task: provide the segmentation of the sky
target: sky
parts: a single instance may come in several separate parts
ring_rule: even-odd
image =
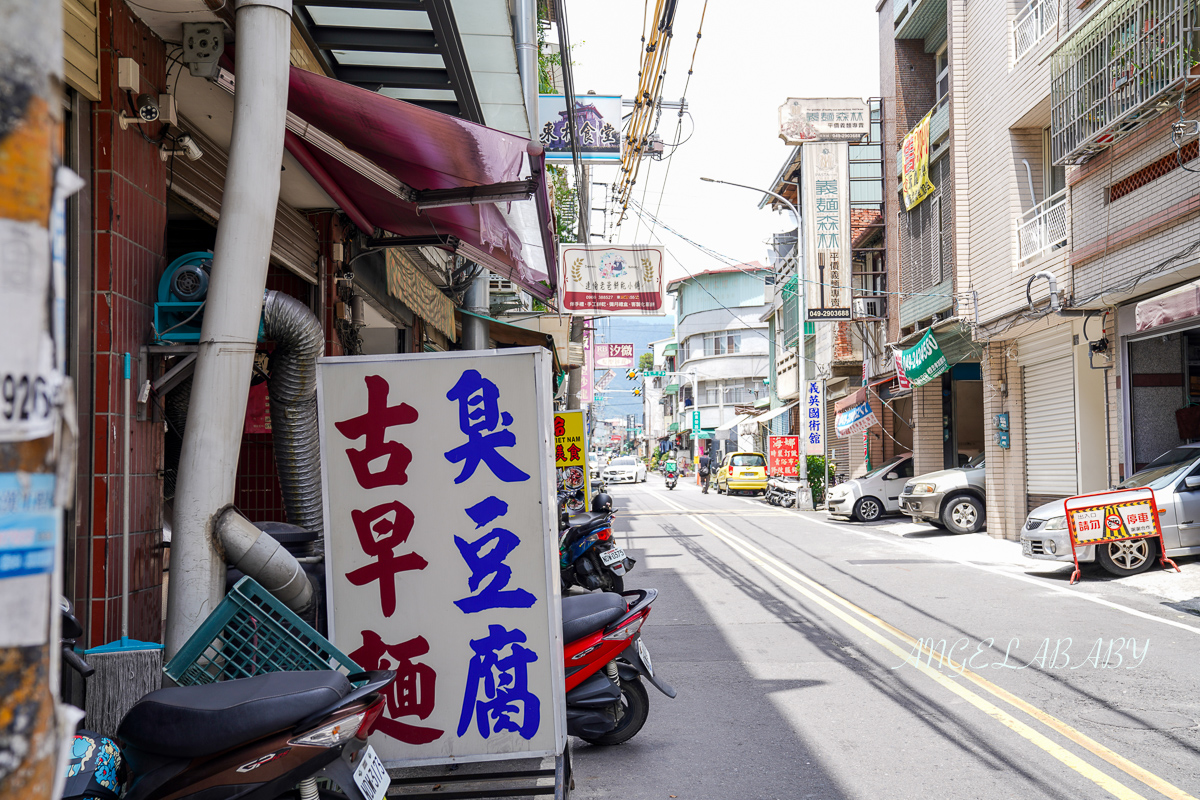
[[[778,137],[778,108],[789,97],[871,97],[879,94],[878,23],[874,0],[712,0],[707,6],[687,97],[695,132],[668,160],[644,162],[633,195],[664,223],[709,248],[739,261],[766,261],[766,240],[771,234],[794,226],[789,213],[757,208],[761,195],[749,190],[699,181],[704,176],[767,189],[792,150]],[[620,94],[629,97],[636,93],[644,6],[654,13],[655,0],[606,0],[600,3],[566,0],[576,93]],[[653,230],[631,213],[616,233],[617,244],[666,244],[668,281],[721,264],[660,227]],[[684,87],[705,0],[679,0],[662,99],[678,100]],[[674,141],[677,113],[664,109],[658,131],[666,142]],[[592,181],[615,181],[617,168],[595,168]],[[693,125],[684,119],[684,139]]]

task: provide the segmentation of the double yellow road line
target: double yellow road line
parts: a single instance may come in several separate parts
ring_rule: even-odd
[[[1045,726],[1158,793],[1173,800],[1197,800],[1193,796],[1141,767],[1051,715],[926,646],[922,642],[840,596],[754,545],[669,499],[662,499],[751,562],[778,579],[904,661],[909,662],[913,653],[919,651],[927,658],[914,666],[922,674],[1024,738],[1112,795],[1123,800],[1146,800],[1145,797],[1068,750],[997,704],[1004,704]],[[936,660],[975,686],[978,692],[930,665]]]

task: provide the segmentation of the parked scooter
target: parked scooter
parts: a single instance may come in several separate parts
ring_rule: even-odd
[[[624,589],[624,576],[637,563],[613,542],[613,512],[611,497],[601,492],[593,500],[591,512],[572,516],[560,505],[560,574],[563,591],[575,584],[587,589],[621,593]]]
[[[766,495],[766,499],[769,504],[789,508],[795,507],[800,485],[799,479],[791,476],[775,476],[769,480]]]
[[[671,699],[676,696],[676,690],[655,674],[653,664],[640,632],[657,594],[656,589],[633,591],[625,594],[597,593],[564,597],[562,603],[563,628],[565,647],[567,726],[568,733],[595,745],[616,745],[627,741],[639,732],[648,718],[649,704],[642,676]]]
[[[347,676],[332,670],[273,673],[204,685],[160,689],[143,696],[123,718],[117,732],[121,745],[84,729],[75,735],[63,798],[85,800],[217,800],[275,798],[293,791],[313,800],[329,793],[317,788],[317,778],[329,778],[348,800],[382,800],[391,779],[366,738],[384,709],[383,690],[395,681],[394,671],[382,670]],[[83,632],[77,620],[63,608],[63,663],[87,677],[93,671],[73,649],[73,639]],[[356,689],[351,680],[363,683]]]

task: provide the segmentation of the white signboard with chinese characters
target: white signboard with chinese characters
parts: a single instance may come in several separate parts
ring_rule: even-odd
[[[325,358],[318,366],[330,638],[363,669],[394,669],[398,675],[370,741],[388,766],[547,756],[561,752],[565,742],[564,681],[557,543],[552,516],[554,507],[550,353],[542,348],[517,348],[501,351]]]
[[[869,132],[870,117],[867,103],[859,98],[789,98],[779,109],[780,136],[789,146],[818,141],[861,141]]]
[[[806,382],[807,386],[800,416],[800,435],[806,443],[806,455],[825,455],[825,415],[824,380],[811,380]]]
[[[559,248],[560,278],[560,307],[563,312],[588,316],[611,316],[624,315],[665,316],[663,272],[664,247],[657,245],[603,245],[561,244]]]
[[[575,97],[575,132],[582,162],[597,164],[620,164],[623,139],[621,132],[622,122],[622,98],[618,95],[585,95]],[[573,158],[565,95],[559,94],[541,94],[538,103],[539,124],[538,141],[545,150],[546,162],[551,163],[571,163]]]
[[[823,142],[802,145],[802,198],[805,250],[806,293],[805,322],[851,320],[851,274],[848,143],[843,142]]]

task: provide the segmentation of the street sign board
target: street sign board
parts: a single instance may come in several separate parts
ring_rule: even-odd
[[[692,423],[691,427],[693,431],[698,431],[701,429],[700,418],[700,413],[699,409],[695,409],[692,413]]]
[[[642,374],[645,377],[665,377],[667,373],[665,370],[644,370]]]
[[[400,674],[370,741],[388,767],[540,757],[561,753],[565,743],[564,680],[555,506],[551,468],[552,392],[550,353],[541,347],[497,351],[321,358],[317,365],[330,639],[364,669],[394,669]]]
[[[583,489],[585,497],[590,497],[589,474],[587,459],[588,449],[586,445],[586,421],[582,410],[557,411],[554,417],[556,485],[559,491]]]

